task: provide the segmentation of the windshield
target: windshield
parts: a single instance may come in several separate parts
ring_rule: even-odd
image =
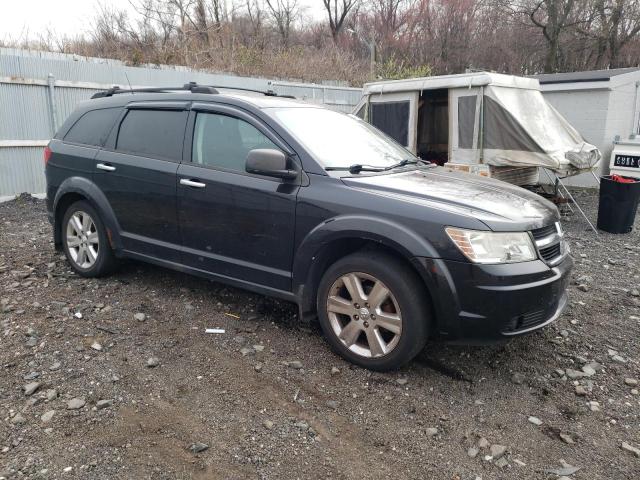
[[[363,121],[345,114],[325,109],[297,107],[298,108],[276,108],[271,110],[272,115],[325,167],[342,167],[347,168],[355,164],[359,164],[376,167],[388,167],[404,160],[418,160],[413,154],[374,127]]]

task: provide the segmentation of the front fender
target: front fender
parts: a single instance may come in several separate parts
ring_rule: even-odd
[[[343,215],[326,220],[310,231],[301,242],[296,252],[292,274],[294,292],[299,291],[307,282],[320,253],[325,246],[338,240],[359,239],[377,242],[399,253],[409,260],[415,257],[439,258],[439,256],[433,246],[424,238],[402,225],[387,219],[365,215]]]
[[[65,203],[63,198],[70,194],[76,194],[85,198],[98,212],[108,232],[112,247],[117,251],[122,247],[120,235],[120,228],[115,215],[105,195],[90,179],[83,177],[76,176],[67,178],[60,186],[57,191],[53,202],[55,242],[59,244],[61,232],[59,224],[64,213],[59,211],[59,207]]]

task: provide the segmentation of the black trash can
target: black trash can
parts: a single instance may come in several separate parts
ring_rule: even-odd
[[[597,225],[599,229],[612,233],[627,233],[632,230],[640,197],[640,180],[630,177],[621,177],[632,181],[630,184],[612,180],[612,176],[603,176],[600,183],[599,202]]]

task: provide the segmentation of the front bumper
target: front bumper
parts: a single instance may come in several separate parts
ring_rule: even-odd
[[[573,262],[568,254],[560,263],[552,267],[540,260],[515,264],[485,265],[437,259],[423,259],[423,266],[431,273],[429,285],[435,309],[438,334],[448,340],[456,343],[479,344],[496,342],[534,331],[551,323],[559,317],[567,303],[566,291]]]

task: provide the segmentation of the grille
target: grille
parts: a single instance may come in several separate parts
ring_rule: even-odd
[[[507,328],[507,332],[515,332],[520,330],[527,329],[544,322],[547,317],[547,311],[543,309],[519,315],[513,318],[509,324]]]
[[[534,239],[538,240],[553,234],[557,232],[555,224],[553,224],[548,226],[533,230],[532,231],[532,232]]]
[[[539,252],[543,259],[548,262],[553,260],[561,254],[561,247],[559,242],[557,244],[546,247],[539,250]]]
[[[540,257],[548,264],[553,265],[557,263],[562,259],[565,252],[562,238],[563,234],[559,224],[553,223],[553,224],[540,228],[531,231],[537,249]]]

